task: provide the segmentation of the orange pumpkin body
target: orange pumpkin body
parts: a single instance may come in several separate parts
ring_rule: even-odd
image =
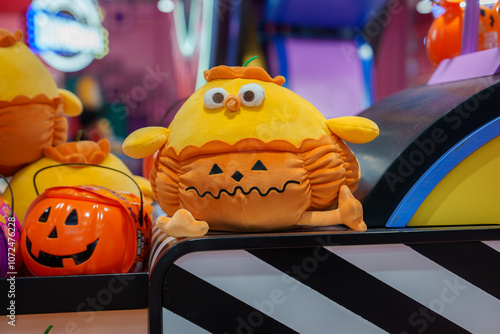
[[[138,222],[139,209],[138,198],[132,194],[118,193],[99,186],[82,186],[80,187],[57,187],[48,189],[34,201],[28,210],[24,223],[21,241],[21,249],[28,269],[36,276],[59,275],[94,274],[133,271],[140,268],[139,262],[142,262],[147,254],[147,246],[150,235],[150,223],[147,214],[142,224]]]
[[[171,216],[179,209],[183,208],[189,211],[196,219],[207,221],[211,229],[231,231],[264,231],[290,228],[295,226],[304,212],[309,209],[325,208],[335,204],[341,186],[345,184],[354,192],[359,180],[359,165],[353,153],[341,139],[334,135],[330,137],[323,137],[317,140],[306,138],[298,148],[283,139],[266,143],[254,138],[248,138],[231,145],[218,141],[209,142],[200,148],[191,146],[184,149],[178,154],[171,148],[165,146],[156,159],[151,177],[152,187],[159,204],[166,213]]]
[[[38,96],[32,100],[23,96],[9,102],[0,101],[0,129],[2,133],[0,137],[0,174],[7,176],[11,176],[25,165],[37,160],[43,157],[43,151],[45,147],[61,144],[67,140],[68,121],[62,114],[62,98],[56,98],[51,100],[44,96]]]
[[[428,32],[426,39],[426,46],[429,59],[435,67],[444,59],[455,57],[461,54],[462,38],[462,32],[464,13],[464,9],[460,7],[460,2],[443,0],[438,3],[444,8],[445,12],[434,20]],[[480,6],[480,10],[477,51],[480,51],[500,46],[500,26],[498,14],[498,3],[492,7],[486,6]]]

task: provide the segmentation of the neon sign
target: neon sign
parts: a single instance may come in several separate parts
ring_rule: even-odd
[[[28,41],[32,49],[53,68],[66,72],[72,72],[80,70],[86,67],[95,59],[100,59],[108,53],[108,32],[102,26],[98,7],[93,0],[34,0],[30,6],[27,14],[28,30]]]
[[[194,53],[199,33],[195,30],[202,11],[202,3],[198,1],[191,2],[191,8],[189,14],[189,18],[188,25],[186,25],[186,20],[184,12],[184,1],[180,1],[173,11],[174,17],[174,22],[177,39],[181,53],[186,57],[190,57]]]

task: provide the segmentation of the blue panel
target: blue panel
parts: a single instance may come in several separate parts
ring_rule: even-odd
[[[233,4],[230,11],[230,18],[228,35],[226,63],[225,65],[230,66],[241,66],[242,64],[238,63],[238,55],[239,49],[241,45],[240,34],[242,15],[242,6],[241,1]],[[216,16],[219,21],[221,19],[214,14],[214,20]]]
[[[280,37],[275,37],[273,40],[276,48],[276,52],[279,60],[279,73],[286,78],[289,78],[288,73],[288,67],[286,51],[284,38]],[[287,81],[286,80],[282,87],[289,88],[289,82]]]
[[[351,1],[329,0],[268,0],[266,6],[266,20],[272,22],[283,24],[288,24],[315,27],[335,28],[356,27],[361,27],[369,21],[375,19],[377,12],[385,6],[388,0],[361,0]]]
[[[500,135],[500,117],[499,117],[481,127],[467,136],[454,146],[433,164],[412,187],[398,205],[387,222],[386,227],[405,227],[423,202],[431,192],[446,175],[462,161],[482,146]]]

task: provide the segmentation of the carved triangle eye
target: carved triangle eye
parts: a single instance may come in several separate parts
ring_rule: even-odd
[[[78,217],[77,213],[75,209],[73,209],[66,219],[65,224],[66,225],[77,225],[78,223]]]
[[[263,170],[263,171],[267,170],[267,169],[263,163],[262,164],[261,160],[258,160],[254,165],[251,170]]]
[[[47,222],[48,218],[50,213],[51,207],[48,207],[42,214],[39,218],[38,221],[43,223]]]
[[[214,164],[209,174],[210,175],[216,174],[220,174],[223,173],[222,169],[216,164]]]

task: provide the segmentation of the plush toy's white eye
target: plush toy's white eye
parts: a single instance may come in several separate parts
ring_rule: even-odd
[[[210,109],[214,109],[219,108],[224,106],[224,101],[228,94],[223,88],[217,87],[209,90],[205,93],[204,98],[204,104],[206,108]]]
[[[265,97],[265,92],[263,88],[259,85],[255,83],[251,83],[245,85],[241,87],[239,91],[238,96],[242,104],[248,107],[252,107],[259,106],[262,102]]]

